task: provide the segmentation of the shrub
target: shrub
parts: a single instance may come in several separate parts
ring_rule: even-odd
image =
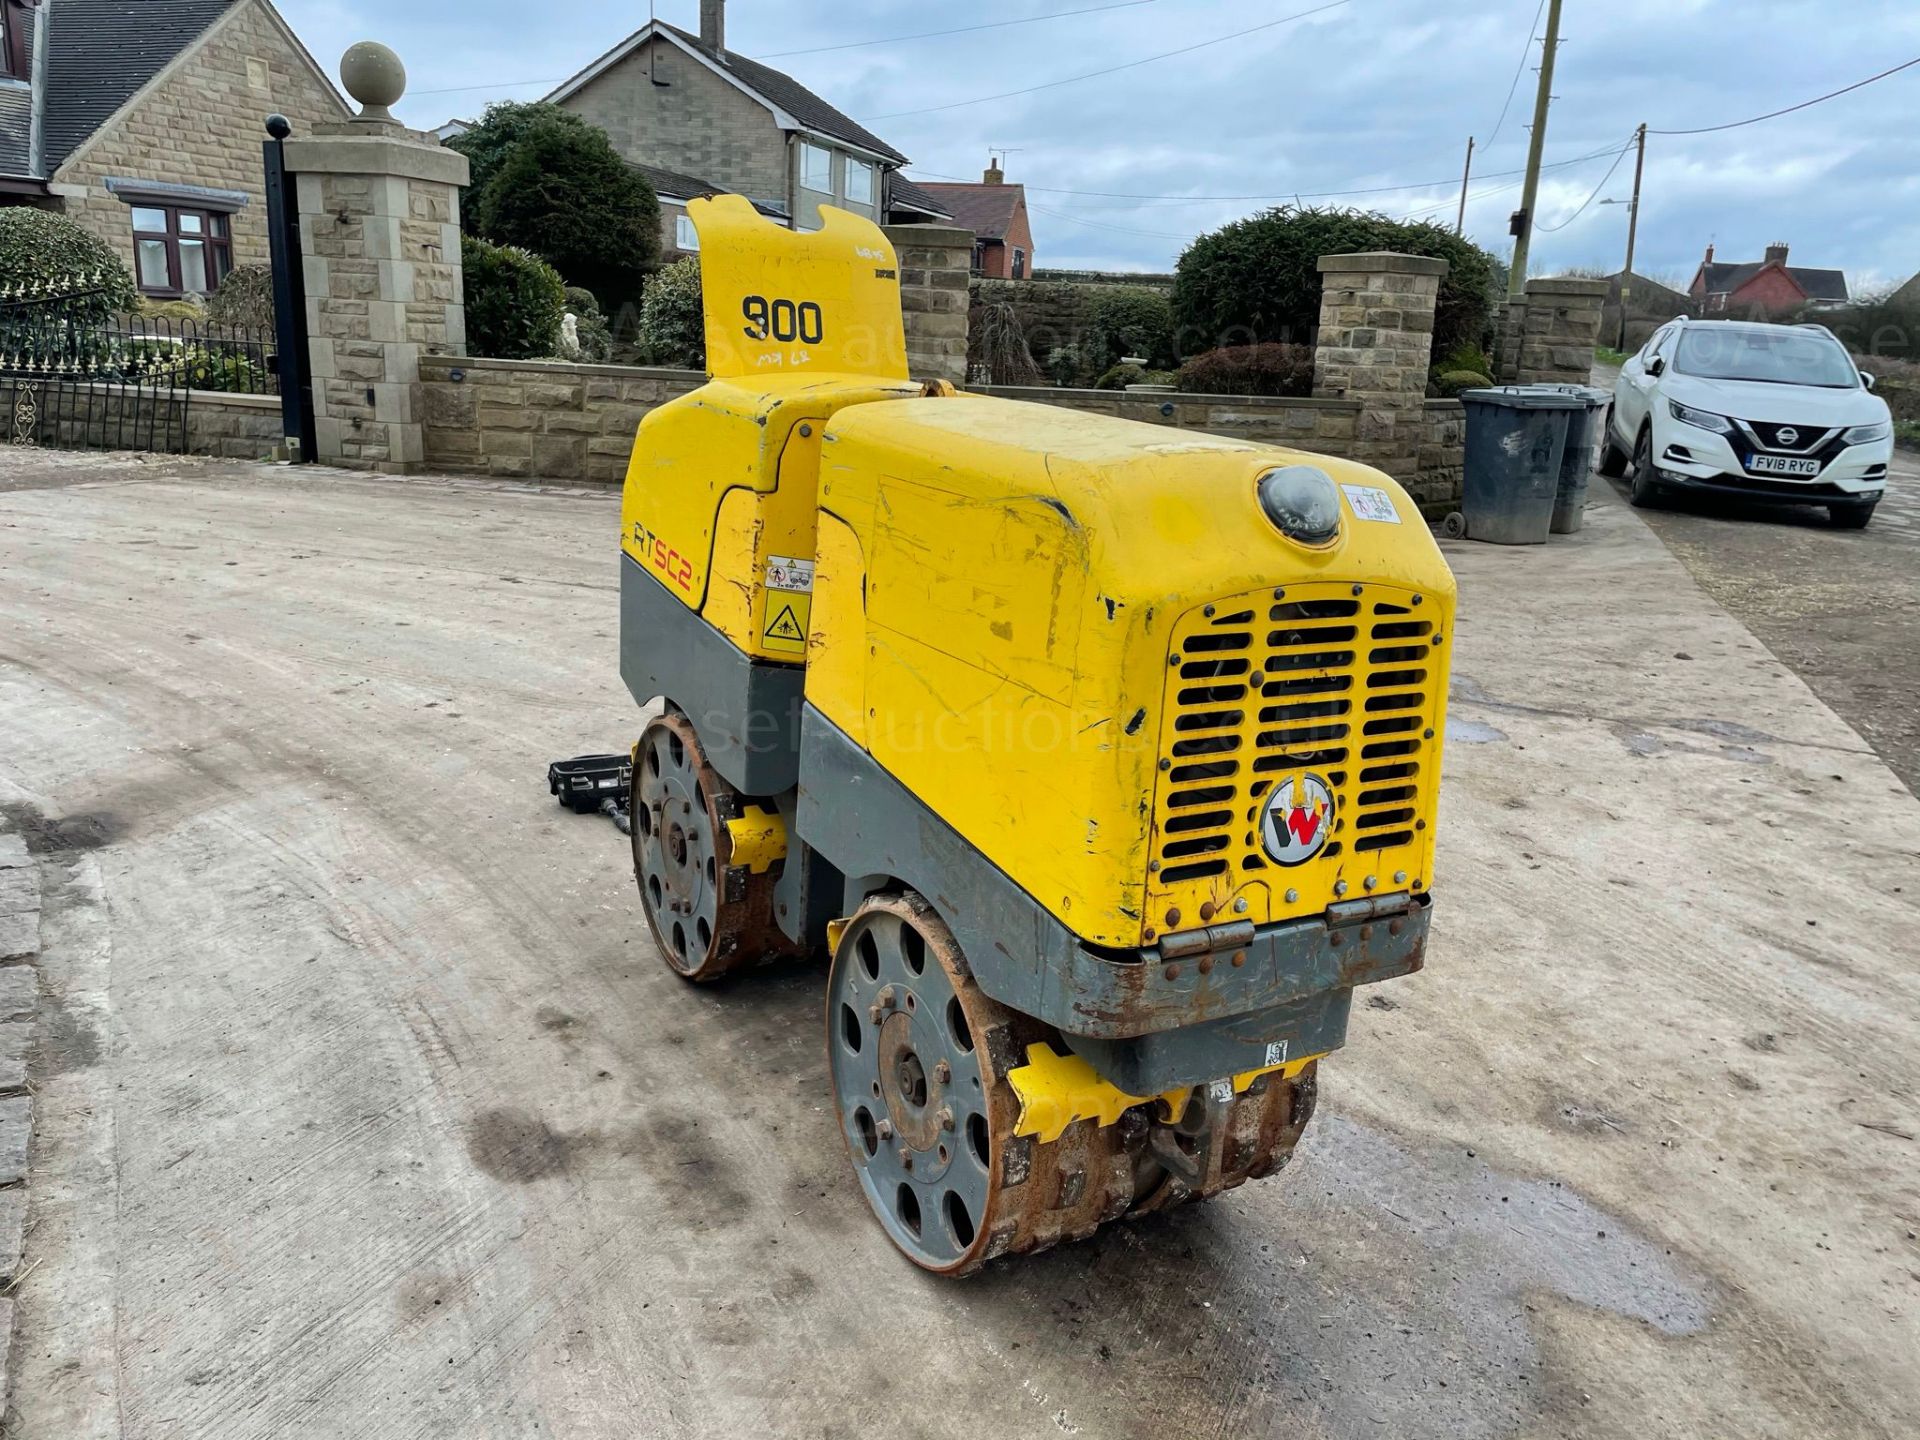
[[[1192,358],[1178,372],[1178,386],[1185,391],[1208,394],[1308,397],[1313,391],[1314,351],[1309,345],[1270,343],[1217,348]]]
[[[689,255],[656,271],[644,281],[638,323],[637,346],[642,364],[704,370],[706,363],[701,277],[698,258]]]
[[[1463,391],[1491,387],[1494,383],[1488,375],[1468,370],[1454,370],[1436,375],[1429,386],[1429,394],[1437,398],[1457,398]]]
[[[195,300],[186,298],[163,300],[143,296],[138,300],[133,313],[139,318],[157,320],[180,320],[202,322],[208,318],[208,310]]]
[[[1167,294],[1146,286],[1101,285],[1088,287],[1093,290],[1091,324],[1079,343],[1087,371],[1104,372],[1127,356],[1138,356],[1149,365],[1170,366],[1176,363],[1172,304]]]
[[[123,362],[128,369],[160,382],[196,390],[251,394],[267,392],[261,368],[245,355],[219,347],[195,343],[179,344],[163,341],[135,341],[129,346]]]
[[[462,197],[461,212],[463,230],[479,235],[480,199],[508,156],[509,152],[535,128],[544,125],[575,129],[581,133],[600,133],[580,116],[557,105],[544,102],[500,102],[488,106],[479,122],[466,132],[444,143],[451,149],[468,157],[470,164],[470,182]]]
[[[969,372],[987,383],[1018,386],[1032,386],[1039,383],[1041,375],[1033,360],[1024,328],[1017,309],[1005,300],[989,300],[972,308],[969,329],[970,345]]]
[[[1221,345],[1306,341],[1317,324],[1322,286],[1317,264],[1324,255],[1389,250],[1447,260],[1451,268],[1441,282],[1432,352],[1446,356],[1465,343],[1483,344],[1490,336],[1494,299],[1494,257],[1439,224],[1401,222],[1356,210],[1288,208],[1266,210],[1198,238],[1185,250],[1177,264],[1173,306],[1182,353]]]
[[[1095,381],[1094,388],[1102,390],[1124,390],[1127,386],[1146,382],[1147,370],[1137,363],[1121,362],[1112,366]]]
[[[570,283],[591,290],[605,306],[629,302],[659,258],[660,224],[658,200],[647,182],[617,154],[601,130],[545,120],[537,121],[507,152],[479,198],[478,234],[495,244],[518,245],[542,256]]]
[[[565,309],[565,287],[558,273],[542,259],[521,248],[494,244],[463,234],[464,298],[469,349],[478,356],[506,359],[542,358],[554,354]]]
[[[65,216],[26,206],[0,207],[0,290],[24,286],[67,297],[57,308],[58,317],[81,326],[100,324],[135,307],[137,296],[131,273],[111,249]]]
[[[1066,345],[1052,348],[1048,353],[1045,364],[1045,372],[1055,385],[1066,387],[1081,387],[1087,385],[1093,377],[1092,367],[1081,345]]]
[[[217,325],[236,326],[271,331],[275,324],[274,291],[271,267],[266,265],[237,266],[223,279],[218,290],[207,302],[206,318]]]

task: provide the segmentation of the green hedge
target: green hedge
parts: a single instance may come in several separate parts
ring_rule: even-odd
[[[496,245],[469,235],[461,236],[468,349],[476,356],[504,359],[546,358],[555,354],[566,306],[565,287],[558,273],[544,259],[517,247]]]
[[[24,285],[30,293],[68,296],[55,313],[76,325],[95,325],[134,308],[138,296],[131,274],[114,251],[65,216],[27,206],[0,207],[0,290],[11,291]]]
[[[640,362],[647,365],[704,370],[706,362],[701,276],[698,259],[689,255],[658,270],[643,283],[637,339]]]
[[[1434,328],[1433,355],[1446,356],[1464,344],[1483,344],[1491,339],[1496,266],[1491,254],[1440,225],[1402,222],[1355,210],[1280,207],[1237,221],[1192,242],[1178,262],[1173,307],[1183,354],[1220,346],[1308,340],[1317,326],[1322,288],[1318,260],[1335,254],[1390,251],[1447,260],[1450,269],[1441,282]]]

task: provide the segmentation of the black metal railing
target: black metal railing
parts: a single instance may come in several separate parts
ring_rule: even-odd
[[[0,299],[0,373],[111,381],[135,381],[189,389],[260,395],[278,394],[277,344],[272,330],[214,323],[190,318],[122,316],[99,322],[74,320],[71,295],[56,298]]]
[[[199,359],[171,340],[148,335],[121,323],[95,321],[87,316],[87,301],[101,299],[100,292],[83,289],[54,293],[50,288],[27,286],[0,293],[0,445],[184,452],[189,448],[189,385]],[[231,363],[218,348],[202,352],[232,385],[250,377],[251,360]]]

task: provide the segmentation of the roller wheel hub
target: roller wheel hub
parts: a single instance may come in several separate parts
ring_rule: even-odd
[[[793,954],[793,948],[771,918],[776,869],[758,875],[732,864],[732,840],[726,821],[741,816],[744,798],[713,770],[687,717],[671,710],[650,722],[634,751],[631,833],[636,879],[650,927],[668,966],[686,978],[705,982],[750,964]]]

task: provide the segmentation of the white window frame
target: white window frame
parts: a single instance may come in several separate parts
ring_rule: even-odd
[[[877,166],[850,156],[845,159],[845,199],[851,204],[872,207],[877,203]],[[865,194],[857,194],[853,185],[856,175],[864,178]]]
[[[687,252],[698,252],[700,248],[697,228],[689,215],[683,211],[675,215],[675,245],[679,250]]]
[[[833,187],[833,165],[834,153],[831,149],[816,145],[809,141],[801,142],[799,187],[811,192],[831,197],[835,193]],[[823,184],[814,183],[814,163],[824,163],[825,175]]]

